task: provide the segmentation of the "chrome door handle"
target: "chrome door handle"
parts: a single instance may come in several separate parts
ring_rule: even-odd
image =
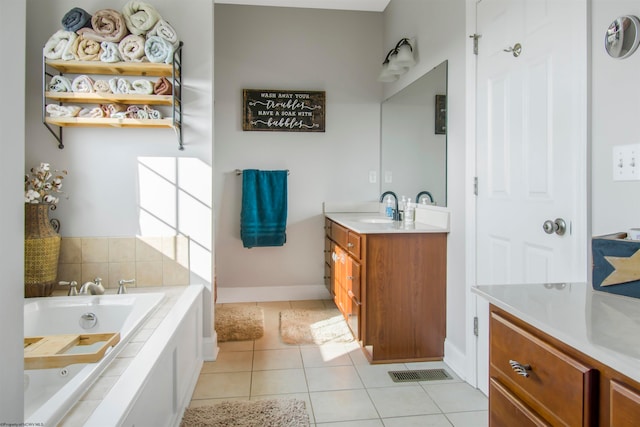
[[[520,43],[516,43],[513,47],[509,47],[505,49],[502,50],[505,52],[512,53],[514,57],[519,57],[522,51],[522,47]]]
[[[558,218],[554,220],[556,221],[548,220],[543,223],[543,229],[547,234],[551,234],[555,233],[561,236],[565,234],[567,229],[566,222],[562,218]]]

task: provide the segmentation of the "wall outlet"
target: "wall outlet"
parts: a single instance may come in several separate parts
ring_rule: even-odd
[[[375,171],[369,171],[369,183],[376,183],[377,181],[377,172]]]
[[[628,144],[626,145],[618,145],[613,147],[612,157],[613,177],[613,181],[631,181],[640,180],[640,144]]]
[[[385,175],[384,177],[385,183],[392,183],[392,172],[390,171],[385,171]]]

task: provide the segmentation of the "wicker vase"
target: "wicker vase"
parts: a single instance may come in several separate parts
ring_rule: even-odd
[[[25,203],[25,266],[25,297],[37,297],[50,296],[56,283],[61,237],[53,227],[49,218],[48,212],[52,205],[48,204],[35,204]]]

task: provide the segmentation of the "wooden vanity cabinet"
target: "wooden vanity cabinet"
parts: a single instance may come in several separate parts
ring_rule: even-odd
[[[490,311],[489,422],[491,427],[520,425],[531,426],[579,426],[628,427],[640,425],[640,384],[607,366],[524,322],[520,319],[492,305]]]
[[[441,360],[444,354],[446,303],[446,233],[398,233],[360,234],[326,218],[325,226],[326,232],[325,249],[330,248],[331,254],[325,254],[325,282],[338,307],[349,324],[356,339],[361,343],[370,362],[379,363],[402,361]]]

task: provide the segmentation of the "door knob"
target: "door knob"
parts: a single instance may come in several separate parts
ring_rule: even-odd
[[[548,220],[543,223],[543,229],[547,234],[551,234],[555,233],[561,236],[565,234],[566,230],[566,222],[562,218],[558,218],[554,220],[556,221]]]
[[[520,43],[516,43],[513,47],[509,47],[505,49],[502,50],[505,52],[512,53],[514,57],[519,57],[522,51],[522,47]]]

